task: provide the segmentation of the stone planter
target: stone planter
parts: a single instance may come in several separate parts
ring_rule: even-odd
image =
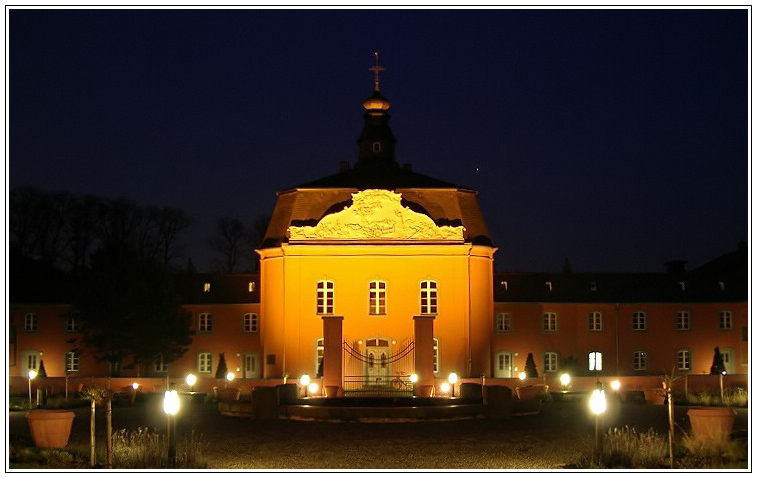
[[[340,387],[331,385],[329,386],[324,386],[325,396],[328,398],[334,398],[340,396]]]
[[[232,388],[220,389],[217,390],[217,394],[219,401],[224,402],[236,401],[239,400],[241,392],[239,388]]]
[[[692,408],[688,410],[688,414],[691,424],[693,437],[704,440],[715,440],[719,441],[728,439],[732,431],[736,413],[734,409],[723,407],[711,407],[707,408]]]
[[[67,446],[70,434],[72,423],[75,416],[74,411],[62,410],[34,410],[27,413],[27,420],[31,435],[36,446],[43,448],[62,448]]]
[[[645,403],[649,404],[658,405],[663,405],[665,402],[665,391],[661,388],[659,389],[648,389],[644,390]]]
[[[516,387],[516,395],[518,399],[523,401],[527,400],[544,398],[547,394],[548,390],[548,385],[529,385],[531,386],[520,387]]]
[[[434,386],[425,384],[416,384],[414,387],[414,395],[418,397],[428,398],[429,397],[433,397],[434,393]]]

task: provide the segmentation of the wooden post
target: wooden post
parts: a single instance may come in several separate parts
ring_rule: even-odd
[[[674,402],[672,390],[672,382],[668,387],[666,391],[668,403],[669,432],[669,445],[670,467],[672,470],[674,467]]]
[[[68,382],[69,376],[68,378],[68,373],[66,373],[65,378],[65,398],[67,401],[68,397]]]
[[[96,463],[95,446],[95,411],[96,403],[93,398],[91,401],[91,409],[90,432],[90,466],[94,467]]]
[[[106,405],[106,464],[107,468],[112,468],[112,404],[111,395],[109,394],[107,398]]]
[[[723,381],[723,373],[719,373],[719,386],[720,390],[721,406],[725,406],[724,403]]]

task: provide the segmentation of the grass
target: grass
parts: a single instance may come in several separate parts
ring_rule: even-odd
[[[54,396],[48,397],[45,405],[38,408],[47,409],[69,409],[89,406],[89,401],[83,399],[77,394],[70,394],[68,399],[63,396]],[[10,396],[8,402],[9,411],[21,411],[30,410],[28,396]],[[33,404],[35,404],[32,408],[36,408],[36,399],[33,397]]]
[[[680,456],[677,460],[680,468],[747,468],[746,458],[747,454],[747,443],[742,440],[720,439],[710,439],[704,440],[684,433],[680,443]]]
[[[120,430],[113,434],[113,468],[155,469],[168,467],[167,454],[168,444],[165,435],[149,429],[141,427],[134,431]],[[188,436],[184,436],[176,443],[176,468],[207,468],[207,463],[203,457],[203,448],[207,445],[202,442],[202,437],[192,431]]]
[[[595,456],[593,442],[588,446],[589,450],[585,451],[576,461],[575,468],[633,468],[637,469],[658,468],[664,467],[668,454],[668,447],[667,438],[657,433],[651,429],[644,433],[637,432],[634,428],[626,426],[621,428],[614,428],[608,431],[602,439],[602,454],[598,461]]]
[[[684,403],[688,405],[709,406],[742,407],[748,407],[748,392],[744,389],[738,388],[728,389],[724,390],[722,401],[719,394],[704,391],[687,394]]]

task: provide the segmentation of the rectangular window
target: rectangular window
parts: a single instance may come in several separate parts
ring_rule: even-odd
[[[166,373],[168,368],[167,363],[164,362],[162,354],[159,354],[153,364],[155,373]]]
[[[543,314],[543,330],[548,331],[557,331],[557,314],[553,312],[547,312]]]
[[[632,361],[633,370],[638,371],[647,370],[647,357],[646,352],[642,351],[634,351]]]
[[[728,330],[732,329],[732,311],[719,311],[719,328],[722,330]]]
[[[68,317],[66,318],[65,323],[65,331],[68,333],[75,333],[80,331],[80,322],[79,322],[73,317]]]
[[[678,311],[676,314],[676,330],[690,330],[690,313],[687,311]]]
[[[324,355],[324,338],[319,338],[316,342],[316,361],[315,365],[316,369],[316,377],[322,377],[323,373],[323,365],[322,363]]]
[[[642,311],[636,311],[632,313],[632,330],[636,330],[640,331],[642,330],[646,330],[647,327],[646,322],[646,313]]]
[[[508,312],[501,312],[497,313],[495,323],[495,330],[498,332],[509,332],[512,328],[512,314]]]
[[[35,313],[26,313],[24,323],[24,332],[38,332],[38,315]]]
[[[602,371],[602,352],[593,351],[588,354],[589,371]]]
[[[691,354],[690,350],[684,350],[686,349],[677,351],[677,368],[680,370],[691,370]]]
[[[435,374],[439,373],[440,367],[439,345],[439,341],[436,337],[433,340],[433,371]]]
[[[383,281],[371,281],[369,287],[369,315],[386,315],[386,283]]]
[[[246,333],[258,333],[258,315],[255,313],[246,313],[243,317],[243,331]]]
[[[198,330],[204,333],[208,333],[212,332],[213,328],[213,315],[209,313],[199,313],[199,325]]]
[[[30,370],[34,370],[36,371],[38,367],[38,358],[39,356],[35,353],[27,355],[27,369]]]
[[[421,314],[428,315],[433,315],[437,314],[437,285],[436,281],[421,281],[420,298],[420,308]]]
[[[317,315],[334,315],[334,282],[325,280],[317,282]]]
[[[203,352],[198,354],[198,372],[206,374],[212,373],[212,353],[207,352]]]
[[[65,361],[64,359],[66,373],[77,372],[79,371],[80,359],[79,354],[74,351],[70,351],[65,353]]]
[[[558,367],[558,356],[556,352],[546,352],[544,355],[544,372],[556,372]]]
[[[593,312],[589,312],[588,317],[588,329],[591,331],[602,331],[602,316],[601,312],[595,311]]]

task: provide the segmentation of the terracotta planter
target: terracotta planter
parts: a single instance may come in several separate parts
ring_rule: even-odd
[[[429,397],[433,397],[434,391],[434,385],[426,385],[422,384],[420,385],[416,384],[414,388],[415,390],[414,394],[419,397],[423,397],[425,398]]]
[[[220,401],[225,402],[235,401],[239,400],[241,394],[240,389],[236,388],[228,388],[224,389],[217,389],[217,396]]]
[[[712,407],[708,408],[693,408],[689,409],[688,414],[691,424],[693,436],[696,438],[708,440],[724,440],[729,438],[732,431],[736,413],[734,409],[722,407]]]
[[[72,423],[75,416],[74,412],[66,410],[34,410],[27,413],[26,417],[35,446],[43,448],[61,448],[67,446],[70,434]]]
[[[649,404],[660,405],[664,404],[665,400],[665,391],[662,389],[648,389],[644,391],[645,402]]]
[[[327,398],[334,398],[339,396],[340,394],[340,387],[331,385],[332,386],[324,386],[325,394]]]
[[[533,386],[516,387],[516,395],[519,400],[525,400],[536,399],[541,398],[547,394],[548,389],[548,385],[539,385],[535,386],[531,385]]]

